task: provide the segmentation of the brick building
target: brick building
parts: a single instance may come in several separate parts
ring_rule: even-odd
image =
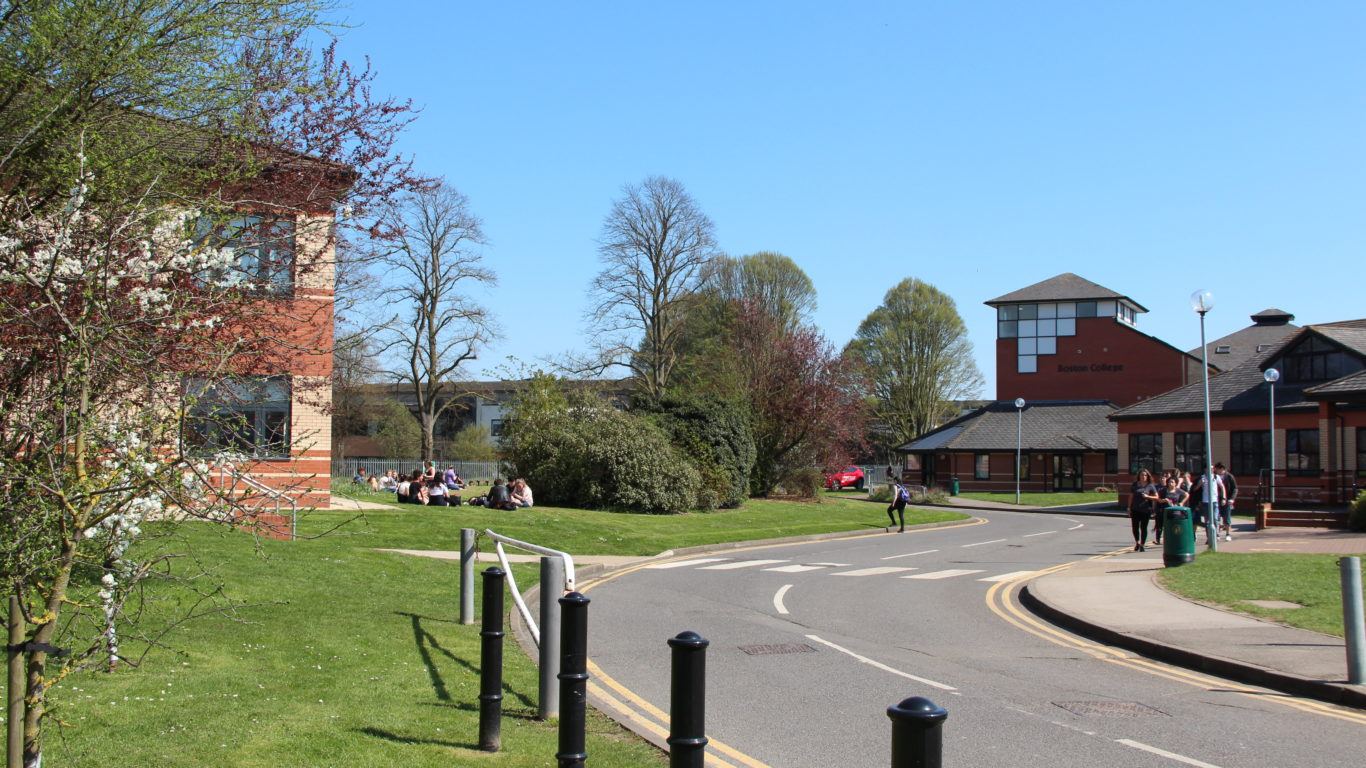
[[[1020,489],[1035,491],[1087,490],[1113,486],[1120,479],[1115,426],[1108,418],[1116,407],[1137,403],[1200,378],[1200,358],[1138,330],[1138,317],[1148,311],[1134,299],[1071,273],[1065,273],[984,302],[996,313],[997,400],[901,446],[907,480],[941,488],[954,476],[965,490],[1002,491],[1015,489],[1017,425],[1021,425]],[[1017,413],[1016,398],[1026,401],[1023,410]]]

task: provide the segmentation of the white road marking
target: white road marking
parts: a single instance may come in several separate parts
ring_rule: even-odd
[[[849,571],[839,572],[831,574],[833,576],[852,576],[854,577],[878,575],[916,570],[914,567],[870,567]]]
[[[849,564],[842,563],[824,562],[818,562],[816,563],[811,563],[810,565],[822,566],[831,567],[848,567]]]
[[[792,573],[798,573],[816,570],[823,570],[830,567],[822,564],[794,564],[790,565],[762,569],[769,572]]]
[[[1115,742],[1136,749],[1167,758],[1174,761],[1199,768],[1220,768],[1218,766],[1164,750],[1129,739],[1119,739]]]
[[[1033,537],[1051,534],[1058,532],[1055,530],[1053,531],[1047,531],[1030,534],[1025,535],[1024,537]]]
[[[807,639],[820,643],[845,654],[861,662],[890,673],[945,691],[956,691],[957,689],[948,685],[913,675],[893,668],[868,658],[814,635],[806,635]]]
[[[773,604],[778,613],[784,615],[790,614],[783,602],[784,595],[792,588],[793,584],[787,584],[778,589],[773,598]]]
[[[686,560],[650,565],[646,569],[670,569],[723,561],[728,558],[702,558],[698,559]]]
[[[981,582],[993,582],[1006,581],[1014,578],[1031,574],[1037,572],[1032,570],[1025,570],[1002,574],[995,576],[988,577],[977,579]]]
[[[788,562],[786,559],[761,559],[759,560],[752,560],[740,561],[716,565],[704,566],[698,570],[732,570]]]
[[[951,569],[940,571],[900,577],[910,579],[937,580],[978,573],[983,572],[983,569]]]
[[[1068,529],[1070,531],[1079,529],[1085,526],[1083,522],[1067,518],[1058,518],[1062,521],[1076,523],[1076,525]]]
[[[888,560],[914,556],[938,552],[938,549],[933,549],[916,552],[896,555],[880,558],[883,560]]]
[[[960,545],[964,548],[968,548],[990,544],[1002,542],[1008,540],[1003,538],[999,539],[974,543],[966,545]]]

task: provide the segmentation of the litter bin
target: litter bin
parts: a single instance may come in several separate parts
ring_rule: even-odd
[[[956,476],[951,478],[950,485],[950,496],[958,496],[960,491],[960,485],[959,480]]]
[[[1195,558],[1195,538],[1190,508],[1173,505],[1167,508],[1164,530],[1163,551],[1163,561],[1168,568],[1193,562]]]

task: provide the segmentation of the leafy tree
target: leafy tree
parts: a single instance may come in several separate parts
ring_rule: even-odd
[[[952,299],[930,284],[909,277],[887,291],[882,304],[865,318],[847,348],[847,356],[860,367],[873,403],[873,418],[890,426],[894,446],[908,441],[940,424],[954,413],[952,400],[976,397],[983,379],[973,360],[971,343]]]
[[[476,424],[471,424],[462,428],[454,434],[446,448],[450,458],[463,461],[493,461],[497,459],[497,451],[493,440],[488,429],[482,425]]]
[[[417,456],[421,447],[422,433],[421,427],[407,406],[392,398],[384,398],[368,407],[369,418],[375,422],[376,428],[374,439],[383,456],[390,458],[410,458]]]
[[[738,507],[749,493],[749,476],[755,460],[755,447],[746,406],[736,403],[698,396],[689,398],[667,398],[659,404],[659,411],[653,416],[670,437],[672,443],[693,460],[701,475],[698,502],[698,508]]]
[[[764,251],[738,258],[723,256],[717,258],[709,266],[705,280],[705,293],[724,302],[750,303],[776,319],[783,329],[793,329],[808,322],[816,307],[816,290],[811,280],[793,260],[779,253]]]
[[[638,185],[627,185],[604,221],[599,254],[604,269],[595,277],[590,290],[595,302],[590,313],[598,357],[586,367],[599,371],[614,365],[627,367],[636,378],[641,398],[655,403],[667,392],[678,358],[678,347],[685,309],[697,292],[704,269],[717,253],[712,223],[678,181],[653,175]]]

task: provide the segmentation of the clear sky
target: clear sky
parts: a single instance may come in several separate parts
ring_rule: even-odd
[[[402,144],[428,174],[443,176],[469,197],[490,238],[485,257],[502,282],[487,298],[505,333],[469,374],[492,378],[509,355],[527,363],[585,346],[583,315],[602,220],[623,185],[656,173],[681,180],[715,223],[721,248],[735,256],[768,249],[793,257],[819,288],[817,325],[841,347],[892,284],[911,275],[933,284],[956,299],[991,394],[994,390],[994,317],[982,301],[1068,270],[1128,295],[1150,310],[1138,327],[1184,349],[1199,346],[1199,325],[1187,299],[1195,288],[1213,289],[1218,303],[1208,319],[1211,339],[1249,324],[1248,315],[1272,305],[1293,312],[1299,323],[1366,317],[1363,247],[1366,237],[1366,2],[1350,1],[1010,2],[439,2],[351,0],[341,49],[348,58],[371,57],[383,92],[413,98],[424,110]]]

